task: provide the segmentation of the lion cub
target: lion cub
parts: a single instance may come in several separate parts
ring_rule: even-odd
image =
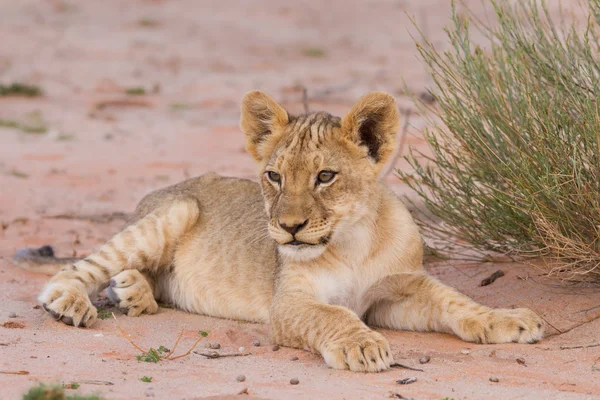
[[[529,309],[492,309],[478,304],[464,295],[428,276],[422,266],[422,240],[412,217],[398,198],[376,178],[394,148],[400,113],[392,96],[384,93],[371,93],[361,98],[342,119],[322,112],[298,116],[290,115],[268,95],[254,90],[242,100],[241,127],[245,134],[247,149],[257,162],[259,183],[209,174],[148,194],[141,202],[125,228],[93,254],[66,267],[52,278],[39,297],[44,309],[57,320],[77,326],[91,326],[98,314],[89,297],[106,288],[109,298],[130,316],[158,312],[157,299],[169,302],[186,311],[225,318],[271,323],[273,343],[320,352],[331,368],[374,372],[388,369],[393,360],[387,340],[368,326],[405,330],[450,332],[467,341],[480,343],[535,342],[543,338],[543,321]],[[51,250],[38,258],[22,251],[15,257],[19,263],[69,261],[54,258]]]

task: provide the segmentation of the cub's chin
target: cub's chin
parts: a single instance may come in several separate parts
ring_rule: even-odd
[[[316,245],[300,244],[302,245],[290,244],[278,245],[279,254],[287,260],[291,261],[304,262],[312,260],[317,258],[322,255],[325,250],[326,246],[322,244]]]

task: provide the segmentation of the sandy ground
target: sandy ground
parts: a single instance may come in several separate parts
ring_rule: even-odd
[[[292,112],[303,111],[301,86],[308,90],[310,108],[342,114],[359,96],[373,89],[394,93],[403,107],[410,107],[410,101],[402,95],[403,78],[411,90],[422,92],[429,82],[417,60],[408,15],[424,25],[431,40],[443,47],[442,27],[450,14],[446,0],[290,2],[263,1],[64,1],[1,0],[0,5],[0,82],[24,81],[42,86],[46,95],[39,98],[0,98],[0,120],[47,127],[45,134],[26,133],[19,129],[0,127],[0,372],[1,398],[16,399],[37,382],[82,383],[73,393],[98,393],[107,398],[204,398],[208,396],[233,396],[246,387],[249,394],[239,398],[286,399],[379,399],[394,393],[414,399],[583,399],[600,398],[600,347],[587,347],[600,342],[600,299],[599,291],[545,280],[532,268],[520,265],[469,265],[454,261],[428,263],[429,272],[487,305],[504,307],[529,306],[550,322],[549,337],[535,345],[473,345],[443,334],[381,331],[390,340],[396,361],[424,370],[395,369],[378,375],[329,370],[318,356],[292,349],[271,350],[267,326],[215,319],[162,308],[158,314],[134,319],[116,313],[120,325],[142,347],[172,346],[182,328],[184,332],[177,353],[190,347],[199,329],[211,331],[209,337],[197,346],[202,351],[209,342],[220,344],[223,352],[236,352],[243,346],[250,356],[209,360],[197,354],[156,364],[138,362],[138,352],[121,336],[113,319],[100,320],[92,329],[75,329],[52,321],[36,305],[36,298],[47,276],[18,269],[9,262],[16,248],[52,243],[63,256],[89,253],[118,229],[122,221],[91,217],[131,211],[139,199],[149,191],[209,171],[253,179],[255,166],[244,152],[242,135],[237,126],[239,101],[246,91],[257,88],[270,92]],[[407,143],[425,149],[419,133],[424,121],[412,116]],[[501,267],[507,274],[488,287],[478,287],[480,280]],[[392,174],[385,179],[400,194],[410,194]],[[130,96],[126,89],[144,87],[148,95]],[[416,376],[417,382],[403,387],[396,380]],[[432,358],[428,365],[417,362],[425,354]],[[152,383],[140,382],[142,376],[152,377]],[[470,1],[480,15],[479,1]],[[293,377],[301,382],[296,386],[288,384]],[[235,381],[239,374],[247,376],[244,382]],[[27,375],[6,374],[23,370]]]

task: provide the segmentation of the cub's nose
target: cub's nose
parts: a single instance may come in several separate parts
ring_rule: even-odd
[[[294,235],[302,229],[308,224],[308,219],[303,222],[298,224],[298,223],[291,222],[291,223],[280,221],[279,222],[280,227],[292,235]]]

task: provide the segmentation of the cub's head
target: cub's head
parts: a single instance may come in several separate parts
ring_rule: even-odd
[[[260,179],[269,221],[269,234],[279,245],[280,253],[293,260],[309,260],[322,254],[328,245],[343,240],[351,235],[353,228],[369,211],[376,188],[378,173],[394,149],[396,132],[399,124],[399,112],[395,101],[390,94],[375,92],[363,96],[342,119],[323,112],[291,117],[278,103],[265,93],[254,91],[247,94],[243,99],[241,117],[241,127],[246,136],[246,148],[259,165]]]

